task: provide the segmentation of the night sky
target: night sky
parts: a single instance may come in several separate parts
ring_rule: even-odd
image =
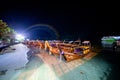
[[[99,41],[102,36],[111,35],[119,35],[119,33],[116,28],[118,27],[112,25],[114,15],[113,14],[113,8],[80,8],[80,4],[40,4],[40,2],[24,2],[18,3],[12,2],[14,3],[8,4],[5,6],[4,7],[1,3],[0,19],[8,23],[9,26],[14,29],[19,33],[30,26],[36,24],[46,24],[50,25],[57,31],[59,35],[59,39],[65,39],[69,38],[72,39],[76,39],[80,38],[82,40],[86,40]],[[35,28],[37,29],[28,31],[33,38],[34,35],[34,39],[38,38],[41,34],[41,37],[48,37],[49,33],[47,31]],[[45,38],[40,38],[43,39]]]

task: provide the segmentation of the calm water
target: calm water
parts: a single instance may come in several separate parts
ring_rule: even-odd
[[[105,50],[101,52],[99,56],[105,61],[109,63],[112,67],[110,68],[112,68],[111,71],[110,75],[109,75],[107,80],[120,80],[120,76],[119,78],[120,74],[119,76],[120,72],[120,52],[118,52],[110,50]]]

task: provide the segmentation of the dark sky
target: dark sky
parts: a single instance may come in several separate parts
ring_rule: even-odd
[[[82,39],[99,40],[102,36],[107,35],[118,35],[119,33],[116,28],[118,27],[113,27],[113,19],[114,15],[113,12],[113,8],[80,8],[80,4],[40,4],[40,2],[24,2],[18,3],[12,2],[14,3],[8,4],[5,6],[1,5],[0,18],[1,19],[9,24],[10,26],[11,27],[18,31],[21,31],[30,26],[36,24],[47,24],[53,26],[58,32],[60,36],[60,38],[64,38],[67,37],[76,39],[78,38]],[[34,35],[35,31],[40,34],[39,31],[40,30],[35,30],[30,33],[30,34]],[[45,34],[43,33],[44,35],[42,36],[45,36],[46,32]],[[43,30],[42,32],[44,32]]]

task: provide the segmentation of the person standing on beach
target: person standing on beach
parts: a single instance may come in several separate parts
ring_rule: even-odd
[[[64,55],[64,53],[61,48],[59,43],[56,44],[58,49],[59,49],[60,55],[60,63],[63,59],[63,61],[66,61]]]

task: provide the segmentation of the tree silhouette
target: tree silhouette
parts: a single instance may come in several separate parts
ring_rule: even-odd
[[[3,40],[7,42],[11,42],[11,40],[15,39],[14,34],[15,36],[15,31],[7,25],[7,23],[2,21],[1,19],[0,21],[0,40]]]

